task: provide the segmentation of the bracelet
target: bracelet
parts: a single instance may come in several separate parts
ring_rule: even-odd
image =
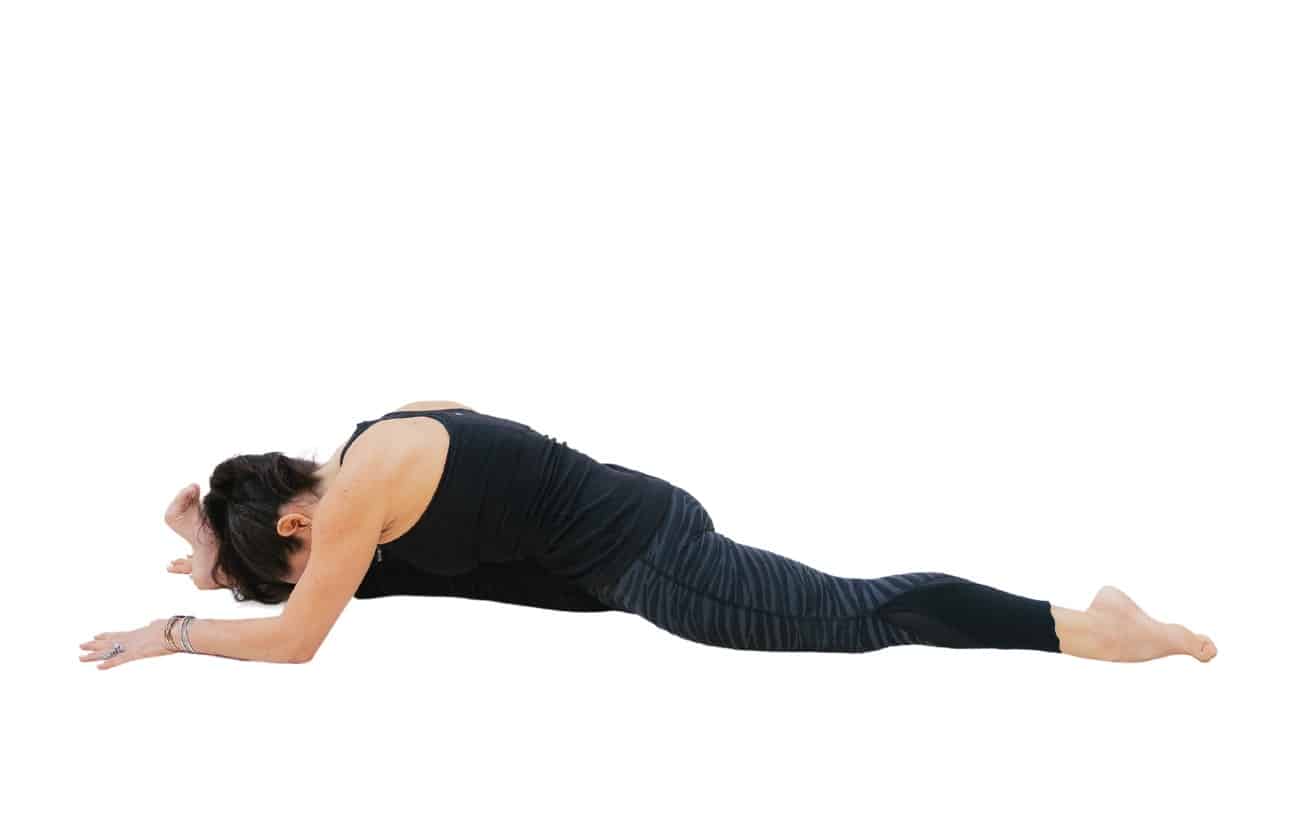
[[[180,638],[185,650],[191,653],[197,652],[191,645],[189,637],[189,632],[190,624],[195,620],[195,616],[185,616],[181,624]]]
[[[168,621],[163,633],[165,648],[173,653],[182,650],[177,644],[173,636],[173,630],[176,623],[185,617],[181,615],[173,615]]]

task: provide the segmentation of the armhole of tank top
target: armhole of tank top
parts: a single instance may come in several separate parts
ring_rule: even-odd
[[[373,423],[373,421],[358,422],[354,431],[340,451],[339,456],[339,466],[342,467],[344,456],[351,445],[361,433]]]
[[[361,433],[379,421],[392,418],[403,418],[415,416],[427,416],[446,412],[461,413],[477,413],[470,409],[442,408],[444,409],[414,410],[399,410],[387,413],[376,419],[358,423],[357,427],[340,452],[339,457],[339,465],[342,466],[344,456],[351,445]]]

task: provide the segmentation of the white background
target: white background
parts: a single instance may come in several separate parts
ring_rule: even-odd
[[[8,798],[37,813],[128,808],[132,813],[717,814],[941,814],[960,808],[1011,814],[1282,814],[1292,803],[1299,398],[1297,386],[1297,21],[1290,3],[660,3],[258,3],[7,3],[0,14],[0,261],[4,272],[6,588],[3,601]],[[198,590],[163,567],[189,549],[161,524],[167,500],[227,456],[274,450],[326,459],[358,423],[415,400],[444,400],[526,422],[592,456],[656,474],[693,492],[725,534],[843,576],[939,570],[1078,609],[1111,582],[1156,616],[1213,636],[1221,655],[1207,666],[1185,656],[1132,666],[1032,652],[901,647],[870,654],[754,653],[695,645],[621,612],[576,614],[451,598],[353,601],[312,663],[277,665],[181,654],[100,671],[76,658],[86,637],[183,612],[220,619],[277,612]]]

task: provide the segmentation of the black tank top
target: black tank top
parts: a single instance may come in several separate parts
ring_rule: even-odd
[[[648,545],[665,518],[673,486],[665,480],[611,463],[602,463],[520,422],[463,409],[393,411],[373,420],[360,422],[340,453],[340,466],[349,445],[370,426],[385,419],[417,416],[432,417],[444,426],[451,437],[446,463],[432,500],[412,528],[397,539],[379,546],[376,561],[395,556],[425,571],[445,575],[463,574],[483,564],[532,559],[545,570],[578,581],[602,584],[614,581]]]

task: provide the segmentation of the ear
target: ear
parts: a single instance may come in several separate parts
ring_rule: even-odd
[[[302,530],[310,526],[311,518],[301,513],[293,512],[281,516],[277,522],[276,529],[278,534],[283,537],[290,538],[294,538]]]

